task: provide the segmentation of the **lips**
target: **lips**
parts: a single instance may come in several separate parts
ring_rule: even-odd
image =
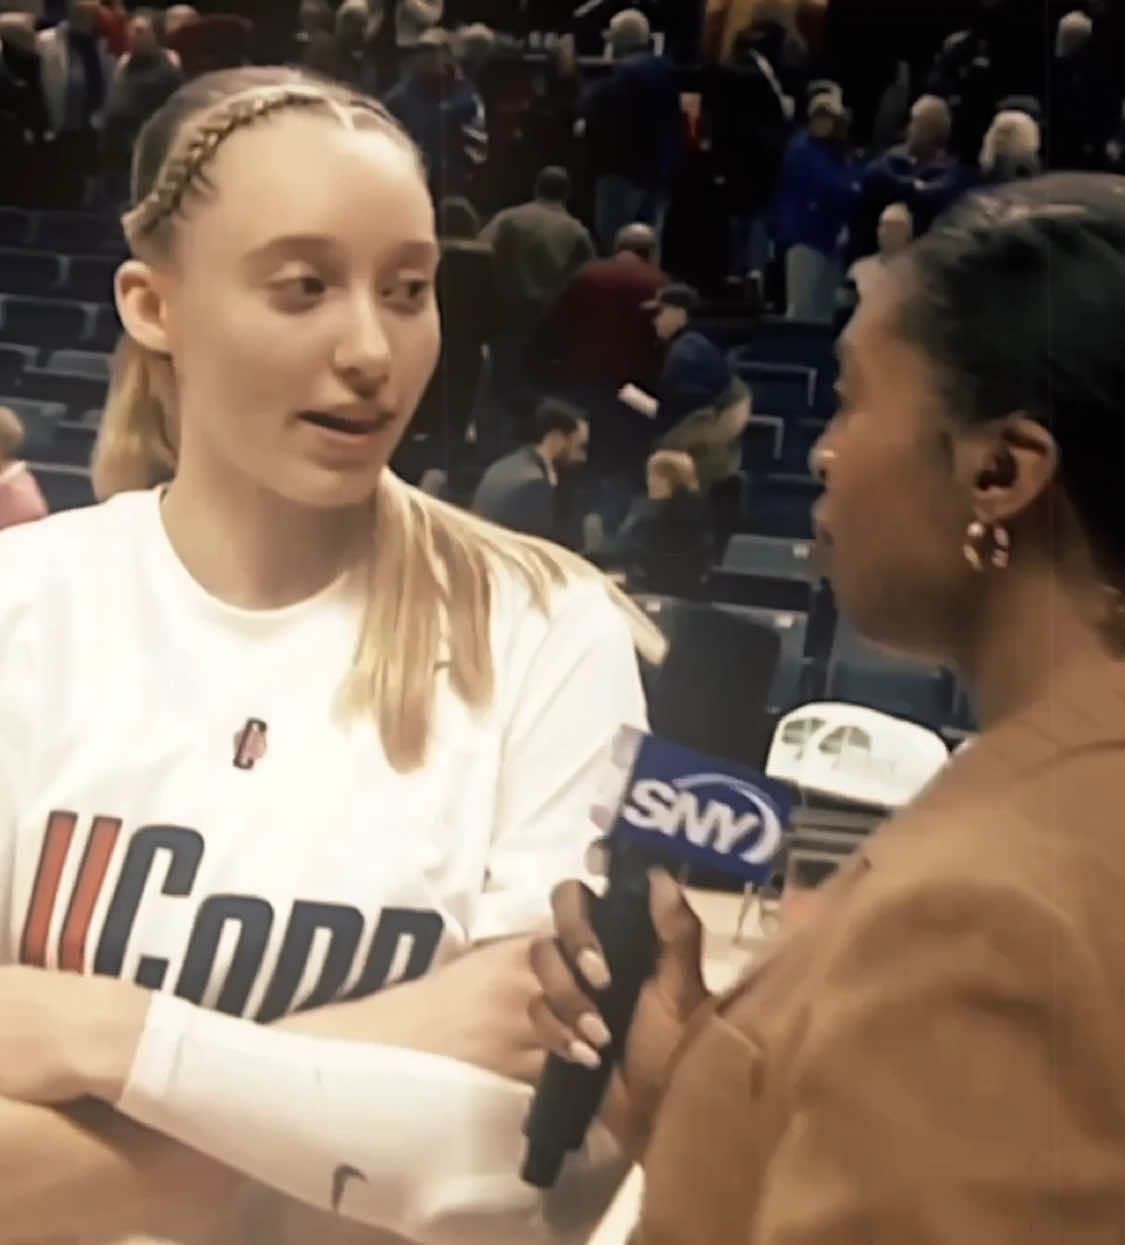
[[[330,431],[358,436],[365,436],[377,431],[388,424],[393,416],[384,414],[368,418],[359,418],[317,411],[304,411],[299,414],[301,420]]]

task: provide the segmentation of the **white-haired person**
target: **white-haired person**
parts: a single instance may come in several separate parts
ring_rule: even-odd
[[[996,114],[984,138],[979,161],[982,182],[987,185],[996,185],[1015,180],[1037,176],[1041,171],[1041,133],[1039,124],[1029,113],[1013,108],[1002,110]]]
[[[846,297],[850,295],[851,301],[858,301],[884,273],[891,261],[910,245],[914,237],[914,220],[909,208],[905,203],[894,203],[885,208],[879,219],[877,235],[879,248],[877,253],[856,261],[848,270]]]
[[[379,103],[292,70],[247,68],[204,76],[181,88],[140,134],[125,229],[132,253],[115,278],[124,331],[93,463],[99,503],[0,538],[0,1111],[0,1239],[115,1239],[139,1233],[174,1241],[278,1239],[254,1217],[279,1195],[421,1243],[584,1241],[622,1169],[604,1133],[576,1160],[555,1193],[542,1198],[518,1180],[522,1125],[541,1062],[527,1009],[534,990],[526,936],[546,917],[552,884],[584,865],[604,761],[619,726],[646,718],[633,645],[659,660],[663,643],[642,615],[585,562],[545,542],[505,532],[404,485],[387,468],[439,356],[434,215],[417,151]],[[573,1055],[589,1063],[608,1034],[595,1025]],[[305,1239],[331,1240],[329,1219]]]
[[[47,507],[37,482],[25,462],[15,457],[26,435],[22,422],[16,413],[8,407],[0,406],[0,529],[11,527],[45,517],[47,513]]]

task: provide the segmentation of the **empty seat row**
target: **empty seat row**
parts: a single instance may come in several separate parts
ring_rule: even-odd
[[[0,248],[0,293],[35,296],[55,296],[91,302],[112,302],[114,276],[119,263],[117,257],[96,255],[67,256],[47,251]]]
[[[112,351],[116,346],[121,330],[115,307],[102,303],[78,302],[58,299],[0,296],[0,337],[4,342],[50,349],[80,348],[104,352]]]
[[[87,212],[53,211],[30,212],[14,208],[0,208],[0,247],[23,247],[72,255],[80,255],[103,251],[123,254],[127,249],[119,221],[110,217]]]

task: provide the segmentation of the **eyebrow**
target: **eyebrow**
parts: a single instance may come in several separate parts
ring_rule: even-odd
[[[272,239],[250,251],[245,257],[244,264],[251,268],[257,268],[289,255],[298,255],[322,258],[328,255],[338,254],[342,249],[339,240],[328,235],[306,234],[293,234]],[[432,239],[424,238],[407,239],[394,248],[393,258],[399,261],[429,263],[439,255],[439,248]]]

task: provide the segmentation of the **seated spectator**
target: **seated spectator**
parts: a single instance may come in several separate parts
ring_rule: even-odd
[[[701,492],[694,460],[686,453],[665,450],[656,452],[648,460],[646,471],[647,494],[634,501],[616,536],[605,560],[626,570],[629,590],[692,599],[701,598],[713,557],[714,537],[711,509]]]
[[[102,139],[102,171],[106,178],[111,200],[116,202],[128,198],[128,176],[134,142],[144,124],[181,85],[183,78],[177,54],[160,46],[152,17],[139,13],[132,18],[129,27],[129,50],[119,61],[107,104]]]
[[[670,61],[652,53],[649,20],[640,10],[631,7],[616,14],[609,22],[608,38],[615,64],[614,73],[591,86],[582,107],[591,168],[596,179],[596,231],[603,246],[608,248],[620,229],[633,220],[650,224],[658,237],[662,234],[672,180],[685,145],[685,120],[681,109],[678,73]]]
[[[914,239],[914,222],[909,208],[902,202],[887,207],[881,215],[878,228],[878,253],[856,261],[848,271],[847,280],[854,291],[855,301],[862,300],[875,282],[879,280],[890,260],[907,248]]]
[[[307,65],[310,52],[325,37],[330,39],[334,31],[334,16],[332,7],[327,0],[301,0],[298,11],[298,25],[293,37],[292,57],[296,64]]]
[[[556,399],[547,398],[540,403],[534,418],[534,442],[518,449],[490,466],[477,488],[472,503],[473,512],[502,526],[549,540],[558,540],[561,532],[561,519],[556,496],[561,474],[586,462],[590,428],[578,409]]]
[[[838,94],[825,92],[814,97],[809,106],[809,124],[791,142],[784,161],[775,208],[775,237],[785,252],[789,318],[811,322],[832,323],[837,291],[843,278],[840,246],[858,194],[857,180],[846,150],[846,110]]]
[[[981,176],[984,184],[996,185],[1015,180],[1036,177],[1041,171],[1041,135],[1039,126],[1033,118],[1023,111],[1007,110],[997,114],[985,136],[980,157]]]
[[[948,104],[937,96],[927,95],[917,100],[912,108],[905,142],[883,154],[869,164],[862,178],[859,200],[851,219],[848,255],[856,259],[874,254],[877,249],[878,226],[884,210],[892,204],[904,204],[910,212],[916,236],[920,236],[969,186],[971,178],[968,172],[948,151],[953,118]]]
[[[14,457],[24,438],[24,429],[17,415],[8,408],[0,406],[0,529],[35,520],[46,516],[48,509],[35,479],[25,463]]]
[[[487,158],[488,134],[483,101],[471,82],[462,74],[449,53],[446,33],[435,28],[426,31],[413,46],[399,81],[384,98],[387,107],[409,133],[425,157],[430,174],[431,191],[436,202],[447,196],[470,194],[477,170]]]

